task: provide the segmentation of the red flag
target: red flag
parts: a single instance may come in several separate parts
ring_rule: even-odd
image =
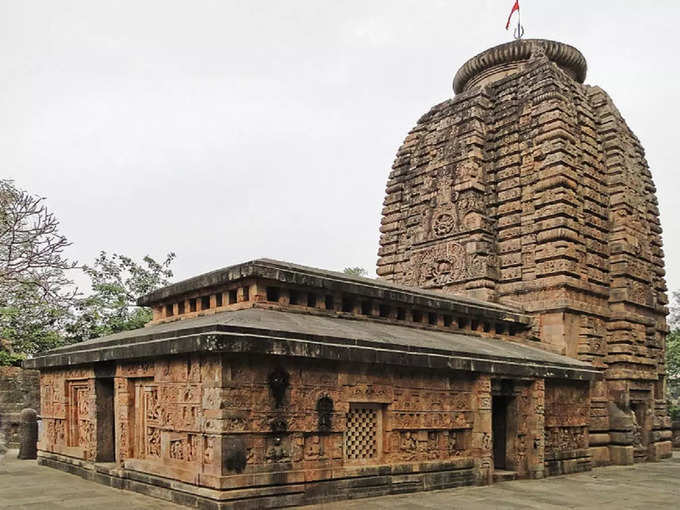
[[[509,15],[506,26],[506,30],[508,30],[510,25],[510,23],[512,16],[515,11],[519,12],[519,0],[515,0],[515,2]]]

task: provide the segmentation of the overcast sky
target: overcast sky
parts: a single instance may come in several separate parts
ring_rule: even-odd
[[[512,38],[503,28],[513,0],[427,1],[332,1],[132,0],[128,1],[0,0],[0,171],[23,188],[46,197],[72,244],[69,255],[90,264],[101,249],[138,257],[176,252],[176,280],[252,258],[265,256],[330,269],[361,265],[373,273],[377,256],[379,219],[386,179],[397,149],[418,118],[433,105],[452,96],[451,81],[459,66],[478,52]],[[680,75],[678,71],[680,1],[520,0],[526,36],[554,39],[579,47],[589,63],[587,83],[599,85],[609,93],[646,150],[660,201],[669,288],[680,289],[680,209],[677,165]]]

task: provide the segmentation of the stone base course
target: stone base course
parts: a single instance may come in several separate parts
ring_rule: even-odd
[[[472,459],[447,463],[434,463],[430,466],[422,465],[423,471],[414,473],[411,466],[373,466],[365,468],[363,476],[352,478],[229,491],[220,491],[201,488],[173,480],[117,467],[113,464],[95,464],[60,455],[41,452],[38,459],[40,465],[58,469],[113,488],[132,491],[178,504],[206,510],[243,510],[277,508],[349,499],[408,493],[417,491],[445,489],[478,484]]]

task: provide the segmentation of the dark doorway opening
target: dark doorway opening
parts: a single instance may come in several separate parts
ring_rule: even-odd
[[[114,405],[114,378],[97,378],[95,391],[96,397],[97,427],[97,449],[96,462],[115,462],[115,428]]]
[[[503,396],[492,396],[492,423],[493,449],[494,467],[498,469],[505,469],[507,462],[506,454],[507,450],[508,410],[509,404],[511,397]]]

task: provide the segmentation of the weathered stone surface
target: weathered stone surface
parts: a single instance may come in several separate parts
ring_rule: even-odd
[[[18,457],[20,460],[37,459],[38,426],[37,419],[37,414],[35,410],[26,408],[22,410],[20,414],[20,447]]]
[[[351,320],[257,308],[218,313],[198,318],[155,325],[53,350],[46,355],[25,361],[28,367],[57,367],[71,364],[159,356],[182,352],[210,351],[215,352],[260,352],[264,354],[295,353],[300,356],[317,358],[373,360],[401,365],[430,366],[437,364],[462,369],[517,375],[535,375],[548,372],[590,379],[599,372],[586,363],[540,349],[534,346],[495,340],[481,336],[401,326],[385,323]]]
[[[377,273],[387,281],[521,306],[536,318],[534,335],[545,347],[605,369],[605,381],[593,386],[590,424],[597,432],[608,432],[609,411],[628,418],[639,460],[657,451],[658,431],[669,429],[664,396],[664,340],[667,329],[663,254],[655,189],[642,147],[606,93],[601,88],[584,85],[586,61],[576,49],[554,41],[528,40],[497,46],[469,60],[455,76],[456,96],[435,106],[421,118],[399,149],[387,185],[384,211],[382,232]],[[610,438],[615,445],[624,440],[618,433]],[[617,410],[601,403],[614,402]]]
[[[4,434],[7,448],[19,448],[20,442],[19,438],[20,414],[22,409],[27,408],[40,409],[39,371],[33,370],[25,370],[19,367],[0,366],[0,433]]]

